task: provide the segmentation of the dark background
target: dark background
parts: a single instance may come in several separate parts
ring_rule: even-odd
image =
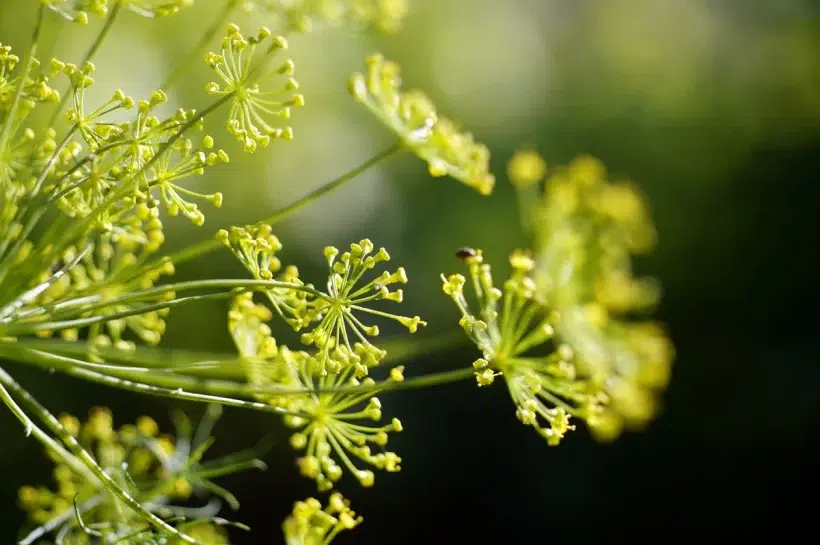
[[[402,35],[385,38],[339,31],[292,43],[309,102],[294,142],[247,159],[233,150],[234,161],[199,187],[226,192],[226,206],[208,217],[206,232],[169,220],[169,247],[199,240],[225,224],[250,222],[385,147],[390,137],[345,97],[343,75],[359,69],[361,56],[377,48],[403,63],[407,81],[430,92],[442,111],[459,118],[493,149],[493,167],[501,182],[495,195],[485,200],[454,181],[427,179],[422,162],[407,156],[362,179],[283,227],[284,256],[310,278],[321,277],[321,247],[369,237],[386,246],[411,275],[405,312],[429,318],[428,334],[454,329],[458,317],[439,287],[438,273],[459,270],[452,251],[462,245],[482,246],[496,263],[521,242],[513,195],[503,181],[504,164],[518,146],[534,146],[555,166],[582,152],[599,156],[615,175],[632,177],[650,198],[661,241],[656,252],[638,262],[638,271],[660,277],[666,294],[658,314],[671,331],[677,352],[672,381],[658,419],[645,432],[627,434],[612,444],[597,444],[581,429],[553,449],[517,421],[505,388],[477,389],[472,382],[382,396],[386,414],[400,416],[406,430],[391,441],[405,462],[400,474],[378,474],[375,488],[342,487],[366,522],[338,543],[407,543],[478,542],[559,543],[723,540],[766,530],[787,543],[814,534],[820,418],[820,352],[815,336],[818,310],[816,248],[820,146],[820,18],[813,2],[598,1],[579,2],[418,0]],[[266,471],[220,480],[244,502],[234,518],[254,528],[250,536],[236,535],[235,544],[282,542],[279,527],[294,502],[316,492],[311,483],[298,476],[283,426],[269,416],[229,410],[217,428],[215,454],[247,447],[269,434],[274,440]],[[210,14],[201,8],[156,25],[130,17],[98,63],[99,73],[136,94],[157,84],[160,61],[176,40],[192,42]],[[92,404],[113,406],[119,424],[148,412],[169,430],[168,403],[3,364],[50,409],[84,415]],[[36,443],[24,439],[12,415],[0,411],[3,444],[0,448],[0,536],[14,536],[22,521],[13,501],[20,484],[48,484],[50,468]],[[172,318],[166,346],[230,351],[222,305],[180,309]],[[0,41],[23,48],[32,11],[27,1],[0,1]],[[243,274],[223,251],[179,269],[179,278]],[[476,355],[467,347],[408,363],[408,374],[469,365]],[[55,37],[59,56],[78,56],[89,36],[64,29]],[[201,104],[205,71],[193,71],[180,90],[180,100]],[[136,56],[122,54],[123,40],[137,40]],[[181,405],[193,417],[203,408]]]

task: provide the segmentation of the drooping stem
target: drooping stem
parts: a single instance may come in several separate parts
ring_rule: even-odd
[[[82,462],[85,466],[108,490],[139,515],[156,528],[188,543],[197,544],[195,540],[177,530],[149,511],[120,486],[96,461],[82,446],[77,440],[59,421],[51,412],[42,405],[24,388],[17,383],[4,369],[0,368],[0,384],[2,384],[34,414],[42,421],[52,434],[59,438],[73,455]]]
[[[363,163],[312,191],[303,197],[276,211],[270,216],[256,222],[258,224],[267,224],[272,225],[288,218],[325,195],[342,186],[383,161],[393,156],[403,149],[401,144],[397,144],[368,159]],[[173,263],[177,265],[210,252],[220,246],[220,241],[209,239],[188,247],[169,256]]]

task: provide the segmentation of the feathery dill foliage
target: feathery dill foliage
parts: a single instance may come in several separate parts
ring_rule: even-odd
[[[634,318],[657,302],[657,285],[631,276],[630,254],[648,250],[656,238],[643,201],[629,183],[606,183],[602,165],[585,157],[550,175],[541,194],[535,189],[546,173],[545,162],[533,152],[520,152],[509,165],[510,180],[520,191],[523,217],[533,233],[533,250],[513,252],[511,277],[498,289],[479,250],[461,249],[479,305],[476,315],[469,307],[461,274],[446,278],[444,288],[462,311],[461,325],[483,354],[470,368],[408,378],[381,337],[379,323],[396,322],[414,334],[425,321],[389,310],[404,300],[405,267],[384,269],[391,256],[366,238],[344,249],[324,248],[328,276],[310,283],[293,264],[282,264],[275,224],[404,149],[426,162],[432,177],[449,176],[487,196],[495,187],[487,148],[438,112],[421,91],[402,91],[399,66],[376,53],[366,59],[366,72],[349,78],[350,94],[390,130],[395,139],[392,147],[291,204],[248,225],[211,230],[199,244],[167,256],[164,225],[179,215],[202,228],[207,211],[222,204],[222,193],[202,194],[190,189],[191,179],[230,161],[220,144],[234,139],[250,154],[295,137],[286,121],[304,105],[283,33],[308,33],[329,26],[373,27],[395,33],[408,9],[406,0],[226,0],[196,47],[180,58],[162,87],[141,98],[118,89],[101,102],[88,93],[100,77],[92,61],[122,17],[169,17],[184,9],[209,9],[191,0],[42,0],[29,4],[37,13],[31,43],[22,52],[0,43],[0,357],[11,366],[29,365],[128,391],[208,404],[206,416],[195,429],[183,416],[176,419],[176,438],[161,432],[149,416],[117,428],[108,409],[93,408],[85,424],[70,415],[56,416],[0,367],[0,399],[54,462],[54,488],[23,486],[18,503],[29,519],[18,543],[225,544],[232,523],[220,516],[222,504],[236,510],[238,500],[213,480],[230,473],[262,467],[255,449],[205,461],[221,405],[277,414],[291,430],[298,471],[330,498],[298,501],[282,526],[288,544],[324,544],[362,522],[339,492],[346,474],[368,488],[378,471],[399,472],[402,457],[386,448],[391,434],[403,430],[399,418],[383,415],[382,398],[393,389],[434,385],[475,376],[481,386],[504,378],[521,419],[555,445],[573,426],[569,418],[584,420],[599,437],[610,437],[649,420],[668,377],[672,348],[659,325]],[[222,299],[237,353],[229,355],[157,351],[172,307]],[[37,57],[45,24],[84,24],[99,19],[88,37],[93,45],[81,59]],[[171,281],[177,264],[226,247],[246,269],[249,277]],[[217,81],[202,82],[204,108],[168,110],[174,82],[196,61],[212,69]],[[242,10],[255,12],[262,27],[246,33],[224,20]],[[299,333],[297,347],[277,343],[272,321]],[[426,349],[421,339],[403,350],[403,358]],[[226,113],[227,125],[214,125],[213,113]]]

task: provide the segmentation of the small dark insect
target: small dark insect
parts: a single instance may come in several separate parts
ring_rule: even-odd
[[[478,255],[476,250],[472,248],[466,247],[462,247],[457,250],[455,254],[457,258],[465,262],[468,258],[475,257]]]

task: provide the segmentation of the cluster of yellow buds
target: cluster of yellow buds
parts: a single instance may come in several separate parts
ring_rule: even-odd
[[[298,294],[298,304],[283,305],[285,286],[270,288],[282,291],[270,300],[275,308],[285,309],[295,317],[285,319],[297,329],[317,323],[313,329],[301,336],[302,343],[315,351],[294,351],[276,344],[267,322],[274,315],[267,307],[253,303],[252,293],[235,297],[229,316],[229,327],[251,383],[261,388],[257,398],[288,411],[285,424],[298,430],[291,438],[291,446],[306,453],[299,461],[300,473],[316,481],[320,490],[331,490],[346,469],[365,486],[371,486],[375,477],[372,470],[359,468],[353,461],[357,459],[372,467],[390,472],[399,470],[401,459],[395,453],[384,450],[390,432],[402,431],[400,420],[393,418],[388,424],[372,425],[367,421],[382,421],[381,401],[375,396],[391,384],[403,381],[403,367],[391,368],[388,380],[378,383],[368,376],[369,367],[379,364],[386,354],[367,339],[378,334],[378,327],[364,325],[354,313],[365,313],[395,320],[412,331],[425,324],[417,317],[410,318],[368,309],[366,303],[381,300],[401,302],[402,291],[389,291],[390,284],[406,283],[407,277],[402,267],[393,273],[385,272],[361,285],[364,274],[390,258],[384,248],[375,253],[372,241],[362,240],[343,253],[332,247],[324,249],[330,272],[326,292],[298,290],[301,284],[294,284],[291,289]],[[281,266],[273,254],[281,247],[267,226],[225,231],[223,239],[256,278],[269,279]]]
[[[328,545],[336,536],[341,531],[353,529],[362,522],[362,518],[350,509],[350,502],[342,497],[340,493],[334,493],[330,497],[326,507],[322,508],[322,504],[315,498],[309,498],[304,501],[296,502],[291,515],[286,519],[282,527],[287,545]]]
[[[69,415],[60,416],[60,424],[75,437],[106,471],[136,485],[162,482],[169,476],[169,467],[163,462],[174,454],[175,447],[174,437],[160,433],[157,423],[148,416],[139,417],[135,423],[115,428],[112,413],[107,408],[97,407],[91,410],[87,421],[81,424],[76,417]],[[109,494],[99,498],[100,489],[83,474],[65,463],[57,463],[53,473],[56,484],[54,491],[44,487],[23,486],[19,491],[19,504],[33,523],[41,524],[49,521],[77,505],[84,507],[83,514],[86,523],[108,522],[119,518],[127,511]],[[168,480],[165,484],[170,497],[185,499],[191,494],[191,486],[184,478]],[[139,523],[139,516],[133,513],[134,522]],[[77,528],[76,533],[83,532]]]
[[[223,40],[220,54],[209,52],[205,58],[206,64],[213,69],[223,82],[222,86],[214,81],[206,85],[207,94],[230,97],[228,130],[243,146],[245,151],[252,153],[268,146],[272,138],[289,140],[293,138],[292,127],[274,127],[266,119],[275,118],[286,120],[290,118],[291,108],[304,106],[304,96],[295,92],[300,86],[293,77],[295,65],[291,59],[287,59],[277,67],[266,69],[266,57],[288,49],[288,44],[284,37],[272,35],[269,29],[262,27],[255,36],[247,37],[242,35],[238,26],[231,23]],[[262,91],[257,81],[276,74],[285,78],[282,88],[276,91]],[[255,50],[269,41],[260,62],[253,63]]]
[[[349,81],[349,89],[354,99],[362,104],[399,137],[404,146],[428,163],[429,174],[434,177],[451,176],[484,195],[489,195],[493,190],[495,179],[489,170],[490,153],[487,147],[474,141],[472,134],[460,130],[456,123],[438,115],[433,104],[427,96],[420,91],[402,92],[399,66],[377,54],[366,59],[366,73],[352,75]]]

